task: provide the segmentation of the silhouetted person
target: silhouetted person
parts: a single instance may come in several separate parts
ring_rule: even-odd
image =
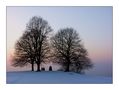
[[[49,71],[52,71],[52,66],[50,66],[49,69]]]

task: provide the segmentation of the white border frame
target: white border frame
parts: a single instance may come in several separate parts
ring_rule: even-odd
[[[70,90],[77,89],[88,90],[86,89],[95,90],[106,90],[104,89],[113,90],[118,90],[119,88],[119,69],[118,71],[119,65],[119,52],[118,54],[119,46],[119,27],[119,0],[0,0],[0,35],[0,90],[9,90],[32,89],[42,89],[47,90],[52,89],[50,90],[61,89],[66,89]],[[32,84],[24,84],[26,85],[20,84],[6,84],[6,6],[113,6],[113,84],[72,84],[74,85],[70,84],[36,84],[30,85]]]

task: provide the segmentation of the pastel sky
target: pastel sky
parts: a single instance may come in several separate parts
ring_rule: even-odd
[[[111,76],[112,75],[112,71],[113,51],[113,27],[113,9],[111,6],[99,7],[55,7],[38,7],[34,6],[36,7],[7,7],[7,63],[7,70],[9,71],[10,63],[10,59],[13,52],[15,42],[17,41],[24,31],[27,23],[32,16],[40,16],[44,19],[47,20],[50,25],[53,29],[54,30],[53,33],[57,32],[60,28],[71,27],[73,27],[79,34],[86,49],[88,50],[89,56],[94,64],[94,68],[86,73],[90,73],[89,74],[107,75]]]

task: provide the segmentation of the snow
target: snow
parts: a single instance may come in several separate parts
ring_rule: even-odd
[[[112,82],[112,77],[98,76],[85,75],[85,74],[82,75],[77,73],[71,72],[55,71],[43,71],[39,72],[25,71],[18,71],[14,72],[7,72],[7,84],[111,84]]]

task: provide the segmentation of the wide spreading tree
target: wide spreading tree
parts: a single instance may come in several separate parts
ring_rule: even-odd
[[[37,71],[40,71],[40,66],[41,62],[45,62],[43,61],[49,57],[49,52],[50,50],[48,42],[48,38],[49,38],[48,36],[49,34],[52,30],[47,21],[43,19],[40,17],[35,16],[33,17],[32,17],[26,26],[26,30],[25,31],[21,37],[16,43],[15,48],[15,53],[13,61],[13,66],[24,66],[29,63],[32,65],[32,72],[34,69],[34,63],[37,64]]]
[[[88,54],[86,49],[85,49],[83,44],[82,43],[78,33],[72,28],[63,28],[65,29],[61,29],[51,38],[52,52],[55,52],[53,53],[52,53],[54,57],[55,62],[58,62],[59,63],[64,67],[65,71],[70,71],[70,68],[74,68],[72,69],[77,72],[81,72],[82,70],[87,69],[92,67],[92,63],[88,57]]]

